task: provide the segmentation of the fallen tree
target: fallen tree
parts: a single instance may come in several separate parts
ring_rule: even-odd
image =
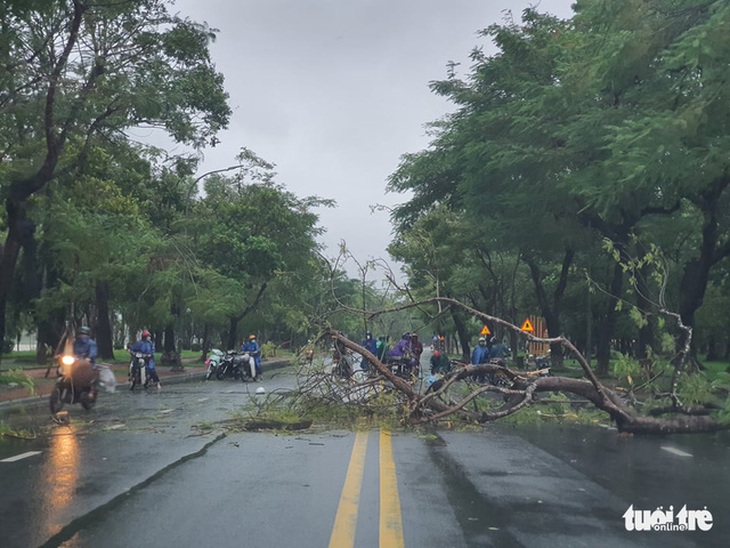
[[[421,301],[408,303],[396,308],[368,313],[370,317],[412,307],[423,307],[430,304],[458,308],[480,319],[516,332],[529,341],[559,345],[580,364],[584,378],[579,379],[562,376],[540,376],[531,371],[522,371],[496,364],[467,365],[449,373],[429,390],[424,393],[412,384],[391,372],[390,368],[365,348],[331,327],[324,328],[319,339],[328,339],[366,358],[377,372],[376,378],[388,384],[389,388],[400,396],[407,421],[412,424],[432,423],[448,419],[460,418],[479,423],[494,421],[514,414],[540,401],[540,393],[567,393],[578,397],[607,414],[620,432],[637,434],[699,433],[730,429],[730,421],[725,420],[718,406],[710,404],[697,406],[685,405],[678,395],[678,380],[683,373],[684,354],[676,360],[670,391],[652,397],[666,400],[668,404],[647,414],[641,411],[642,404],[633,392],[620,392],[607,386],[599,380],[588,362],[571,341],[564,337],[542,338],[521,331],[519,327],[507,321],[483,313],[452,299],[438,297]],[[471,385],[469,390],[454,397],[454,387],[479,376],[500,374],[509,380],[509,386]],[[500,409],[485,411],[471,408],[470,404],[487,393],[502,395],[504,402]],[[368,394],[367,385],[373,386],[373,379],[361,382],[350,382],[347,393]],[[366,401],[365,396],[359,399],[350,397],[350,401]],[[342,393],[336,397],[342,401]]]

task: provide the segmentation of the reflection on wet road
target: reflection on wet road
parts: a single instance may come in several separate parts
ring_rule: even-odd
[[[375,430],[357,433],[316,428],[305,433],[223,433],[217,423],[256,401],[248,386],[237,383],[194,383],[165,387],[162,393],[116,394],[103,400],[90,416],[76,410],[71,426],[58,426],[46,440],[0,444],[0,500],[0,536],[4,547],[51,546],[284,546],[477,546],[658,546],[724,546],[727,533],[730,439],[727,434],[662,438],[624,438],[611,431],[589,427],[490,427],[479,433],[441,431],[439,436],[404,433],[391,435]],[[661,504],[699,508],[706,504],[716,519],[709,533],[626,532],[622,515],[629,506],[652,509]],[[266,385],[269,392],[293,384],[292,378],[284,376]],[[26,452],[27,458],[9,460]]]
[[[40,530],[41,538],[49,538],[57,533],[66,524],[57,520],[74,501],[79,484],[80,471],[79,466],[79,446],[74,426],[65,426],[57,430],[50,438],[47,452],[48,456],[43,462],[40,473],[37,475],[34,490],[41,495],[42,502],[38,508],[39,512],[33,517],[32,522],[37,524]]]

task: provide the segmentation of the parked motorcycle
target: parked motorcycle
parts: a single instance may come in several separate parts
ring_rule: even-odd
[[[239,379],[243,382],[254,379],[256,376],[255,364],[254,360],[248,352],[239,353],[234,350],[228,350],[216,370],[216,379],[221,380],[227,377],[231,377],[235,379]]]
[[[50,396],[50,409],[53,414],[60,412],[66,404],[80,403],[84,409],[90,410],[96,402],[98,391],[97,373],[88,359],[82,359],[70,354],[65,354],[57,358],[57,370],[58,380]]]
[[[212,349],[210,352],[208,357],[205,362],[206,368],[205,376],[205,380],[210,380],[211,377],[216,374],[219,366],[224,357],[223,352],[217,349]]]
[[[495,386],[506,388],[511,387],[513,383],[505,371],[497,371],[492,373],[489,373],[485,376],[489,383]],[[505,358],[490,358],[488,364],[497,365],[506,369],[507,364]]]
[[[550,354],[535,356],[531,354],[527,356],[526,364],[529,368],[535,370],[529,375],[533,376],[535,375],[542,376],[552,376],[551,369],[551,363]]]

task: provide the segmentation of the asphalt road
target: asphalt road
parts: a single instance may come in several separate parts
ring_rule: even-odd
[[[159,393],[106,393],[88,416],[76,405],[71,424],[54,428],[50,437],[30,442],[0,442],[0,544],[5,547],[52,546],[84,547],[145,546],[267,546],[552,546],[727,546],[729,508],[728,440],[726,435],[661,438],[620,438],[612,430],[550,426],[515,429],[497,426],[475,433],[440,431],[438,438],[409,433],[327,431],[319,428],[300,433],[224,433],[218,424],[259,401],[251,386],[230,380],[169,385]],[[690,510],[706,506],[715,518],[710,532],[626,532],[623,515],[629,507],[654,511],[658,505],[680,507],[685,503]],[[269,393],[295,385],[291,369],[265,381]],[[49,420],[44,408],[14,416],[21,421]]]

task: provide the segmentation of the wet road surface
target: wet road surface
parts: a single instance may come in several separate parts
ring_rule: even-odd
[[[440,437],[385,433],[375,430],[362,433],[314,430],[299,434],[241,433],[224,435],[214,423],[230,418],[232,410],[255,404],[254,385],[226,381],[166,386],[161,393],[105,395],[88,417],[75,405],[71,425],[54,428],[51,437],[31,442],[0,443],[0,460],[40,450],[20,460],[0,463],[0,536],[3,546],[222,546],[374,546],[387,537],[387,546],[428,546],[727,546],[729,510],[728,435],[678,436],[670,438],[622,438],[607,429],[549,425],[515,428],[495,426],[478,433],[439,431]],[[631,506],[651,510],[659,506],[708,507],[715,518],[711,532],[627,532],[621,515]],[[281,374],[265,383],[269,391],[294,385],[293,375]]]

